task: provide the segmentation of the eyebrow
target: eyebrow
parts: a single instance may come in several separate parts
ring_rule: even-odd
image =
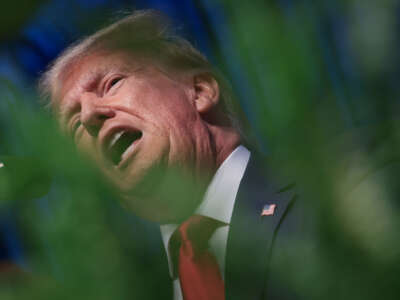
[[[89,72],[88,77],[87,75],[88,78],[83,79],[83,81],[81,84],[83,90],[86,91],[93,91],[97,89],[98,88],[98,84],[102,81],[105,76],[111,73],[116,72],[125,73],[123,74],[133,73],[137,72],[139,68],[138,68],[131,70],[125,66],[121,67],[122,66],[113,66],[110,68],[101,68],[92,72]]]
[[[79,85],[82,87],[80,89],[84,91],[93,91],[105,75],[105,70],[100,71],[96,70],[85,75],[85,78],[81,79],[80,82],[76,82],[72,86],[72,88],[77,85]],[[58,111],[58,113],[62,122],[69,120],[75,111],[78,105],[78,101],[74,101],[71,105],[64,106],[60,105],[60,108]],[[70,96],[67,91],[63,98]],[[60,104],[61,104],[63,99],[60,99]],[[78,97],[76,94],[72,97]],[[80,90],[79,94],[83,92]]]
[[[90,92],[96,90],[99,84],[107,74],[118,71],[127,74],[132,73],[138,74],[142,73],[147,68],[141,65],[134,68],[130,68],[126,66],[113,66],[110,68],[99,68],[88,72],[80,82],[74,83],[80,85],[82,90],[86,92]],[[75,100],[72,105],[65,106],[57,111],[62,122],[65,123],[69,120],[74,113],[78,104]],[[68,94],[66,92],[66,97]]]

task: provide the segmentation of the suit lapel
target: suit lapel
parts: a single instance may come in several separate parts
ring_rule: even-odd
[[[293,198],[293,193],[290,188],[282,192],[282,186],[272,183],[271,178],[266,178],[264,173],[257,170],[261,167],[257,165],[258,161],[252,157],[250,160],[239,188],[232,217],[231,222],[227,245],[225,277],[227,299],[259,299],[263,293],[267,272],[269,258],[273,241],[274,235],[280,223],[283,219],[290,203]],[[269,216],[261,216],[262,209],[267,204],[276,204],[276,208],[273,215]]]

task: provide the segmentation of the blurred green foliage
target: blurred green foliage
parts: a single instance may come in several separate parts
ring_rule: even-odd
[[[308,203],[310,215],[315,217],[316,236],[306,240],[288,242],[287,253],[281,253],[281,263],[275,270],[303,299],[376,299],[380,297],[395,299],[400,295],[397,279],[400,255],[400,245],[396,237],[399,231],[399,190],[396,175],[399,169],[399,122],[395,119],[398,108],[396,90],[383,82],[391,78],[387,75],[398,67],[395,44],[397,14],[394,1],[367,3],[360,1],[341,1],[336,16],[348,26],[351,54],[347,59],[360,69],[360,81],[366,85],[362,93],[354,94],[351,89],[357,90],[360,86],[352,86],[352,82],[344,82],[342,88],[351,118],[350,127],[347,116],[343,114],[337,86],[330,81],[329,68],[324,57],[323,48],[319,44],[321,31],[329,4],[323,1],[311,4],[307,1],[296,1],[286,16],[278,6],[266,1],[224,1],[234,31],[235,41],[246,75],[254,88],[256,98],[250,105],[257,114],[256,126],[268,144],[274,170],[290,178],[295,178],[301,198]],[[333,51],[337,45],[333,44],[329,50]]]
[[[136,276],[144,276],[146,271],[139,266],[130,266],[131,257],[135,257],[135,249],[129,249],[130,255],[127,255],[110,224],[110,204],[104,199],[115,199],[113,192],[87,161],[75,153],[75,149],[69,140],[62,136],[53,120],[46,113],[33,112],[22,105],[10,104],[2,116],[10,121],[8,128],[18,141],[18,146],[35,159],[33,168],[40,166],[41,170],[50,173],[53,179],[53,187],[49,195],[40,206],[37,201],[25,199],[14,203],[25,238],[29,264],[32,274],[21,274],[16,289],[0,289],[1,299],[70,299],[73,294],[76,299],[96,298],[101,299],[109,299],[113,297],[124,300],[133,288],[136,292],[143,287]],[[46,176],[46,172],[40,175]]]
[[[271,168],[278,174],[296,180],[301,199],[307,203],[310,213],[315,219],[315,235],[305,240],[288,240],[287,251],[279,254],[280,263],[273,271],[303,299],[397,299],[400,293],[397,277],[400,266],[399,217],[398,163],[400,123],[395,119],[398,105],[394,99],[398,90],[388,88],[385,75],[393,71],[397,62],[395,42],[397,31],[394,1],[367,2],[363,1],[338,1],[341,17],[346,21],[352,55],[349,59],[358,65],[362,93],[351,93],[352,83],[344,82],[340,93],[331,81],[329,70],[319,43],[325,7],[321,2],[311,6],[305,1],[297,1],[291,9],[291,19],[287,19],[274,1],[222,1],[229,19],[241,65],[255,95],[255,99],[245,99],[255,114],[255,126],[264,141],[268,142]],[[112,215],[116,194],[87,159],[77,154],[71,142],[60,134],[56,125],[49,115],[26,104],[15,91],[13,99],[3,98],[0,104],[0,145],[10,154],[29,155],[35,157],[43,172],[53,175],[53,187],[46,201],[45,209],[38,209],[38,201],[16,201],[0,205],[11,205],[17,210],[28,250],[31,275],[24,274],[19,280],[1,282],[0,299],[123,299],[157,289],[146,284],[146,278],[157,275],[149,273],[142,243],[146,236],[139,225],[132,236],[127,234],[130,224]],[[343,111],[341,95],[345,98],[351,121]],[[362,126],[363,120],[374,121]]]

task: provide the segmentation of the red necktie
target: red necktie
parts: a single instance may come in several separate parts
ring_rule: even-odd
[[[224,223],[207,217],[197,215],[193,215],[179,226],[172,236],[169,243],[169,248],[173,261],[177,267],[183,296],[184,300],[225,300],[224,284],[216,259],[213,254],[208,251],[208,241],[216,229]]]

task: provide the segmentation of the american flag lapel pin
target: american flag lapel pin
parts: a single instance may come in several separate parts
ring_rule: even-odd
[[[266,204],[266,206],[265,204],[262,210],[261,215],[262,216],[272,216],[274,214],[276,206],[276,204]]]

